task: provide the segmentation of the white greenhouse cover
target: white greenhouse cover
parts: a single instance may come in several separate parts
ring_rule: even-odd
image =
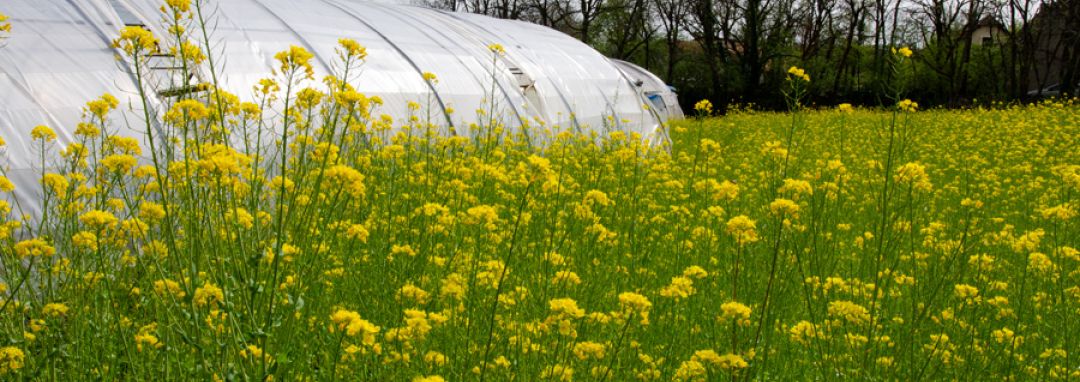
[[[682,115],[672,92],[656,77],[639,67],[611,61],[590,47],[559,31],[523,22],[409,6],[351,0],[223,0],[210,2],[213,46],[219,61],[221,87],[250,101],[252,89],[259,79],[271,77],[275,53],[297,44],[315,53],[316,80],[331,72],[339,37],[352,38],[367,48],[368,57],[353,85],[362,93],[383,98],[384,104],[378,111],[401,121],[408,115],[407,102],[432,103],[441,125],[465,126],[478,120],[475,110],[488,106],[487,94],[493,94],[498,118],[516,129],[526,120],[532,126],[544,125],[555,130],[636,132],[653,142],[664,140],[662,122]],[[112,114],[112,126],[120,126],[120,134],[143,138],[143,110],[130,66],[110,44],[124,25],[143,25],[159,36],[167,35],[159,14],[163,0],[2,0],[0,12],[9,15],[15,30],[0,45],[0,136],[9,143],[1,159],[9,177],[16,184],[17,200],[36,200],[43,154],[31,146],[30,129],[45,124],[57,132],[59,148],[71,142],[85,103],[109,92],[121,100],[120,112]],[[505,46],[506,55],[495,59],[488,46],[496,43]],[[423,71],[436,74],[440,82],[432,87],[422,78]],[[167,100],[155,100],[150,106],[159,110]],[[654,94],[660,94],[663,109],[657,108]],[[456,128],[455,133],[467,134],[468,128]]]

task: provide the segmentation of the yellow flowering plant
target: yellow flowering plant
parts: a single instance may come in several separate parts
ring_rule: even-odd
[[[12,26],[10,22],[8,22],[9,16],[8,16],[0,12],[0,32],[5,34],[0,34],[0,38],[7,37],[5,33],[10,33],[12,29]]]

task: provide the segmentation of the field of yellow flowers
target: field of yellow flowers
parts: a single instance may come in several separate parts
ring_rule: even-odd
[[[779,113],[740,112],[717,118],[701,117],[673,124],[670,145],[619,132],[587,136],[534,127],[543,144],[496,123],[472,126],[469,134],[445,138],[420,116],[398,121],[379,115],[380,100],[360,94],[345,80],[366,54],[355,41],[341,40],[341,75],[319,82],[309,77],[311,54],[299,47],[278,54],[280,70],[256,89],[254,103],[218,90],[175,102],[163,116],[166,137],[150,136],[151,147],[113,133],[117,100],[108,94],[88,103],[74,143],[60,148],[53,130],[42,125],[29,132],[48,160],[42,171],[41,217],[20,218],[15,204],[4,202],[0,250],[0,375],[1,379],[497,381],[767,380],[1080,379],[1080,218],[1080,104],[1068,101],[988,109],[923,111],[910,101],[882,111],[850,108]],[[116,43],[136,64],[159,45],[147,31],[128,27]],[[184,64],[199,65],[208,57],[177,28],[175,53]],[[170,1],[168,10],[185,18],[184,1]],[[0,190],[10,196],[13,184],[0,177]]]

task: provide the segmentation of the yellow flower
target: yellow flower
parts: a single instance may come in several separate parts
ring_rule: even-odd
[[[98,100],[94,100],[87,103],[87,110],[92,114],[96,116],[100,119],[105,119],[106,115],[112,110],[116,109],[120,103],[115,97],[108,93],[104,93]]]
[[[280,73],[287,74],[296,71],[303,71],[306,78],[313,79],[314,74],[314,70],[310,61],[315,56],[303,47],[293,45],[287,50],[276,53],[274,57],[280,64]]]
[[[139,141],[135,138],[118,136],[109,136],[107,143],[107,148],[118,151],[122,153],[134,155],[141,155],[142,151],[139,145]]]
[[[1023,341],[1023,336],[1016,336],[1014,331],[1006,327],[1005,328],[997,329],[991,333],[997,343],[1002,344],[1011,344],[1015,341],[1018,347]]]
[[[442,366],[446,364],[448,359],[445,355],[436,351],[428,351],[424,356],[424,361],[429,364],[436,366]]]
[[[702,267],[695,265],[688,267],[683,271],[682,275],[686,277],[700,279],[707,277],[708,274]]]
[[[166,0],[166,5],[177,12],[181,12],[185,13],[190,10],[190,0]]]
[[[579,360],[584,361],[589,359],[593,359],[597,360],[605,358],[606,349],[605,345],[599,343],[587,341],[575,343],[573,349],[573,353]]]
[[[239,353],[241,357],[246,358],[253,361],[258,361],[264,358],[265,353],[261,348],[253,344],[249,344],[243,349]],[[266,354],[265,359],[273,359]]]
[[[605,193],[601,191],[597,190],[591,190],[586,192],[583,203],[590,206],[594,204],[602,206],[608,206],[613,203]]]
[[[974,298],[978,296],[979,292],[978,288],[967,284],[958,284],[954,286],[954,292],[957,297],[963,299],[970,299]]]
[[[209,282],[205,282],[203,286],[196,289],[193,297],[193,301],[197,307],[208,306],[215,306],[219,303],[223,302],[224,299],[223,290],[217,286]]]
[[[716,187],[712,196],[713,200],[723,200],[732,201],[737,198],[739,191],[739,186],[735,183],[728,180],[725,180]]]
[[[742,245],[754,243],[759,240],[756,230],[756,222],[743,215],[739,215],[728,220],[725,227],[727,233],[733,236],[737,244]]]
[[[98,251],[98,241],[97,236],[93,232],[85,231],[80,231],[72,236],[72,243],[75,247],[84,249],[88,251]]]
[[[568,366],[557,364],[551,367],[545,367],[541,375],[542,380],[549,380],[563,382],[569,382],[573,381],[574,369]]]
[[[6,22],[8,20],[8,16],[2,13],[0,13],[0,32],[10,32],[11,30],[11,24]]]
[[[302,109],[311,109],[320,104],[324,95],[323,93],[312,88],[304,88],[297,93],[296,101],[296,105]]]
[[[806,345],[810,339],[816,338],[819,336],[817,326],[805,320],[797,323],[789,329],[789,333],[792,340]]]
[[[364,182],[365,176],[358,171],[346,165],[335,165],[325,171],[325,176],[330,180],[336,183],[336,186],[343,190],[348,194],[356,198],[362,198],[365,194],[365,187]]]
[[[556,299],[549,300],[549,306],[551,311],[558,316],[574,318],[582,318],[585,314],[585,310],[578,307],[577,303],[575,300],[568,298],[560,298]]]
[[[854,111],[854,107],[849,103],[842,103],[838,105],[837,109],[842,112],[849,113],[855,112]]]
[[[621,306],[625,309],[639,311],[646,311],[650,309],[652,305],[650,301],[644,296],[640,294],[632,292],[623,292],[618,297]]]
[[[164,346],[154,334],[157,328],[157,323],[151,323],[140,328],[138,332],[134,337],[138,351],[142,351],[145,345],[154,349],[158,349]]]
[[[653,304],[643,295],[633,292],[623,292],[618,295],[618,299],[620,304],[621,314],[628,315],[637,314],[640,318],[640,323],[643,325],[649,325],[649,311]]]
[[[65,304],[61,303],[48,303],[42,308],[42,312],[45,316],[56,317],[65,316],[69,310],[69,309]]]
[[[25,360],[25,354],[21,349],[10,346],[6,346],[0,349],[0,375],[5,375],[23,368]]]
[[[897,106],[899,110],[909,112],[913,112],[917,111],[919,106],[918,103],[913,101],[909,99],[905,99],[898,102]]]
[[[357,110],[362,115],[366,115],[369,111],[371,100],[364,95],[352,89],[346,89],[346,90],[335,92],[333,96],[336,103],[341,106],[349,110]]]
[[[451,273],[442,280],[440,282],[440,297],[450,297],[457,300],[464,298],[467,290],[467,283],[464,277],[456,273]]]
[[[159,348],[163,346],[160,342],[158,338],[152,334],[144,333],[137,333],[134,337],[137,346],[137,350],[141,352],[145,345],[154,348]]]
[[[906,47],[902,47],[898,49],[896,48],[892,48],[892,53],[901,56],[905,58],[908,58],[912,56],[913,52],[910,48]]]
[[[196,163],[200,175],[205,179],[219,180],[221,177],[238,174],[248,167],[253,161],[252,157],[247,156],[224,144],[204,144],[202,147],[202,156]]]
[[[346,232],[346,236],[353,240],[357,240],[363,243],[367,242],[369,236],[369,232],[364,225],[360,224],[354,224],[350,225]]]
[[[207,118],[210,114],[205,104],[197,100],[189,99],[184,99],[172,105],[163,118],[167,122],[179,126],[189,123]]]
[[[126,26],[121,30],[120,37],[113,41],[113,47],[121,49],[130,56],[135,56],[141,53],[150,54],[157,52],[158,48],[157,41],[152,32],[145,28],[140,26]]]
[[[139,216],[143,219],[150,222],[155,222],[164,218],[166,213],[162,205],[151,201],[143,201],[139,207]]]
[[[701,115],[707,116],[712,114],[713,109],[713,105],[708,99],[704,99],[697,102],[694,106],[694,110],[698,112]]]
[[[557,274],[552,278],[552,284],[564,284],[577,285],[581,283],[581,280],[577,273],[571,271],[561,270],[555,273]]]
[[[748,367],[748,363],[744,360],[742,356],[734,354],[726,354],[721,356],[717,363],[718,366],[722,369],[729,372],[734,372]]]
[[[666,297],[673,298],[677,300],[691,296],[696,291],[690,278],[681,276],[672,277],[670,284],[660,291],[660,295]]]
[[[437,76],[433,73],[429,72],[423,72],[422,75],[423,79],[428,82],[435,84],[439,83],[438,82]]]
[[[861,325],[869,322],[870,317],[869,311],[864,307],[850,301],[834,301],[829,303],[828,308],[828,313],[830,316],[843,319],[849,323],[856,325]]]
[[[396,295],[398,300],[407,299],[414,301],[418,304],[425,304],[429,298],[429,293],[411,283],[408,283],[399,289]]]
[[[761,149],[761,153],[777,159],[781,159],[785,158],[788,154],[788,150],[784,148],[782,143],[778,141],[768,141],[763,144]]]
[[[288,243],[282,244],[281,252],[283,256],[283,260],[286,262],[291,262],[295,256],[301,254],[301,250],[300,248]]]
[[[798,200],[801,195],[813,195],[813,190],[811,185],[808,181],[795,179],[784,179],[782,186],[778,190],[779,193],[792,195],[792,199]]]
[[[352,39],[346,38],[340,38],[338,41],[340,46],[346,57],[355,57],[361,60],[365,59],[367,56],[366,48],[361,45],[356,41]]]
[[[137,163],[137,159],[131,155],[125,154],[114,154],[105,157],[101,161],[101,165],[112,173],[119,174],[126,174],[130,172]]]
[[[50,128],[46,126],[42,125],[38,125],[31,130],[31,137],[34,139],[41,140],[45,142],[50,142],[56,139],[56,135],[54,131]]]
[[[675,381],[693,381],[704,380],[702,378],[707,372],[705,365],[698,361],[694,360],[690,360],[681,363],[675,373],[674,378]]]
[[[1054,271],[1056,267],[1052,260],[1049,257],[1042,253],[1034,252],[1029,255],[1029,268],[1035,271],[1039,274],[1046,274]]]
[[[798,214],[800,207],[798,204],[791,200],[782,198],[778,198],[769,204],[769,208],[771,213],[779,217],[785,217],[798,218]]]
[[[96,210],[91,210],[80,216],[79,221],[92,228],[98,229],[111,228],[117,224],[118,220],[112,213],[106,211]]]
[[[495,208],[489,205],[480,205],[466,209],[466,219],[463,221],[467,224],[478,225],[483,225],[488,231],[494,231],[498,229],[499,216]]]
[[[799,68],[795,66],[793,66],[788,69],[788,74],[792,76],[788,78],[796,78],[808,82],[810,81],[810,76],[806,73],[804,69]]]
[[[185,60],[194,66],[198,66],[207,59],[206,55],[204,54],[199,46],[189,41],[185,41],[177,47],[171,48],[171,54],[179,59]]]
[[[412,382],[445,382],[445,379],[443,377],[436,375],[433,375],[429,376],[418,376],[412,379]]]
[[[1078,214],[1075,208],[1068,204],[1061,204],[1056,206],[1040,209],[1040,213],[1044,219],[1053,219],[1061,221],[1065,221],[1076,217]]]
[[[268,78],[264,78],[259,80],[258,84],[254,86],[255,91],[265,96],[275,93],[280,90],[280,87],[275,80]]]
[[[895,179],[900,184],[910,185],[913,189],[918,191],[927,192],[933,189],[933,185],[930,181],[929,175],[927,174],[923,165],[917,162],[910,162],[898,167]]]
[[[414,257],[418,254],[416,250],[410,245],[395,245],[397,244],[391,246],[391,255],[404,255],[410,257]]]
[[[721,309],[722,313],[721,318],[725,322],[729,321],[737,323],[743,326],[749,325],[750,321],[749,321],[751,314],[751,308],[741,303],[734,301],[730,301],[721,305]]]
[[[488,45],[488,50],[498,55],[504,55],[506,52],[504,47],[500,44],[496,43],[493,43]]]
[[[236,208],[225,215],[229,221],[237,225],[246,229],[250,229],[254,227],[255,220],[254,216],[249,213],[246,209],[242,208]]]
[[[15,188],[14,184],[5,176],[0,175],[0,191],[5,192],[12,192]]]
[[[14,249],[15,253],[21,258],[32,257],[49,257],[55,254],[56,250],[44,240],[40,238],[34,238],[32,239],[24,240],[15,244]]]
[[[330,317],[332,323],[331,332],[338,331],[342,331],[350,337],[360,335],[361,341],[364,345],[371,346],[375,345],[375,336],[380,330],[380,328],[365,320],[356,312],[343,309],[337,309]]]
[[[175,281],[167,279],[158,280],[153,283],[155,293],[163,296],[168,293],[177,299],[183,298],[186,294],[180,284]]]

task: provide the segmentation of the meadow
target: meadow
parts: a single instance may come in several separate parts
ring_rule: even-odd
[[[280,70],[253,90],[252,102],[216,89],[173,103],[163,116],[164,132],[148,128],[150,148],[116,134],[116,99],[109,94],[88,103],[74,143],[59,148],[54,130],[40,125],[29,133],[43,154],[41,217],[21,217],[18,204],[4,202],[0,239],[0,378],[7,380],[362,380],[426,382],[466,380],[939,380],[1074,380],[1080,378],[1080,250],[1080,149],[1080,103],[1067,100],[966,110],[921,110],[910,101],[879,109],[792,106],[790,113],[742,111],[712,118],[710,104],[699,103],[696,117],[668,125],[670,143],[615,131],[581,135],[538,124],[516,132],[495,120],[451,137],[426,120],[421,103],[405,121],[382,116],[379,99],[358,93],[348,79],[367,53],[352,40],[341,40],[339,78],[310,79],[310,53],[295,47],[278,55]],[[156,46],[147,31],[128,27],[115,44],[137,63]],[[207,57],[178,30],[176,55],[186,64],[198,65]],[[0,177],[0,190],[10,196],[12,183]],[[793,87],[809,79],[792,72]]]

